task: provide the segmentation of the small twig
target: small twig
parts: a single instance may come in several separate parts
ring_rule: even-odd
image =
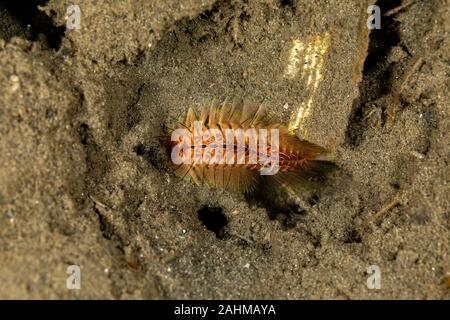
[[[410,1],[410,2],[403,4],[386,12],[384,15],[386,17],[390,17],[388,16],[394,15],[400,11],[412,5],[415,1]]]
[[[228,232],[229,235],[233,236],[250,244],[251,243],[253,243],[253,241],[248,238],[245,237],[234,232]]]
[[[377,110],[378,109],[372,109],[369,113],[364,116],[362,120],[364,121],[370,118]]]
[[[422,65],[424,61],[422,57],[418,57],[411,65],[407,70],[403,77],[403,79],[399,86],[397,91],[392,93],[390,97],[392,99],[388,105],[387,110],[387,119],[388,125],[392,124],[395,118],[397,106],[400,104],[400,97],[408,82],[411,77]]]
[[[375,221],[379,219],[384,215],[390,210],[401,203],[397,196],[395,198],[384,206],[374,214],[372,216],[372,220]]]
[[[408,82],[410,78],[420,67],[424,61],[422,57],[418,57],[417,59],[412,65],[409,69],[404,78],[402,84],[401,82],[399,93],[401,93]]]
[[[103,203],[94,198],[93,196],[89,195],[89,198],[97,205],[103,208],[108,208],[109,210],[109,207]]]

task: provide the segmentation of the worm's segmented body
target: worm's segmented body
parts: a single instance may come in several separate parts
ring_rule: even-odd
[[[321,147],[300,139],[283,125],[274,121],[266,115],[262,107],[257,107],[246,105],[241,107],[231,104],[223,103],[222,105],[203,108],[198,118],[191,107],[185,118],[179,122],[172,135],[170,145],[172,161],[174,162],[176,174],[189,179],[198,184],[206,183],[215,186],[246,193],[254,190],[257,185],[266,179],[281,183],[292,183],[304,174],[319,168],[321,163],[325,163],[327,151]]]

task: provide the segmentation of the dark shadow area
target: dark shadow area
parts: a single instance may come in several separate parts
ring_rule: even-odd
[[[389,53],[392,47],[397,46],[400,42],[400,37],[398,31],[399,22],[395,20],[392,16],[385,17],[383,14],[401,5],[401,0],[379,0],[375,3],[381,8],[381,28],[371,30],[369,40],[368,54],[363,66],[363,79],[360,84],[359,88],[360,94],[359,98],[354,101],[353,108],[349,121],[346,134],[346,143],[350,146],[355,148],[361,143],[367,126],[365,116],[365,109],[370,101],[374,101],[387,94],[391,91],[391,66],[387,59]]]
[[[49,47],[58,50],[61,44],[61,41],[65,31],[65,27],[58,27],[53,24],[51,17],[47,16],[45,12],[39,10],[38,6],[43,6],[49,1],[41,0],[31,0],[26,2],[6,0],[2,0],[0,3],[0,37],[8,41],[13,37],[16,36],[32,41],[38,40],[39,34],[44,34]],[[53,12],[51,13],[54,15],[57,13]]]
[[[286,180],[284,185],[275,182],[276,180],[269,178],[261,181],[253,193],[246,195],[246,199],[249,204],[258,206],[266,209],[269,219],[279,221],[285,230],[295,227],[299,221],[303,219],[307,213],[307,207],[315,205],[320,202],[320,194],[326,188],[333,188],[333,181],[337,180],[332,176],[338,173],[338,168],[333,162],[325,161],[311,161],[311,168],[299,168],[295,174],[297,178],[295,182]],[[305,208],[299,205],[289,193],[293,192],[298,195],[305,204]],[[278,181],[283,181],[282,175]]]

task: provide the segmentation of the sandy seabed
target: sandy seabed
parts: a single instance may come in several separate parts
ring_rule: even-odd
[[[73,1],[32,1],[28,8],[0,3],[0,298],[192,299],[303,299],[320,298],[343,299],[449,299],[449,150],[449,15],[447,1],[376,1],[381,10],[381,29],[367,29],[369,1],[246,0],[114,1],[77,1],[80,11],[80,29],[67,28],[68,8]],[[258,193],[251,197],[193,184],[174,176],[159,138],[189,106],[199,107],[206,101],[229,98],[263,103],[285,124],[297,128],[298,135],[333,151],[337,168],[322,187],[298,193],[279,189],[269,201]],[[80,290],[67,289],[67,267],[77,265],[81,273]],[[371,289],[367,285],[371,270],[380,270],[380,289]]]

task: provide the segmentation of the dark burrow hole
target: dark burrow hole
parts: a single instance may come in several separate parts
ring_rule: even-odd
[[[65,32],[65,27],[58,27],[53,24],[51,17],[47,16],[45,12],[39,10],[38,6],[44,6],[49,0],[31,0],[26,3],[15,0],[0,1],[0,37],[8,41],[14,36],[22,37],[31,41],[37,41],[39,34],[44,34],[46,38],[49,47],[58,50]]]
[[[224,239],[224,227],[228,224],[228,220],[226,216],[223,212],[223,209],[219,207],[214,207],[204,206],[198,210],[198,218],[207,229],[215,233],[216,237],[219,239]]]
[[[85,123],[81,123],[78,128],[78,133],[80,138],[80,142],[84,145],[86,145],[88,144],[89,136],[89,126]]]
[[[359,87],[360,94],[359,98],[355,100],[346,133],[346,142],[349,146],[356,147],[361,143],[367,126],[365,118],[365,109],[369,102],[374,101],[387,94],[391,91],[391,78],[392,66],[388,63],[387,58],[392,47],[399,45],[400,41],[399,30],[398,32],[399,22],[392,16],[384,17],[384,13],[401,5],[401,0],[378,0],[375,4],[379,6],[381,10],[381,29],[374,29],[370,31],[368,54],[364,63],[363,70],[363,78]]]

